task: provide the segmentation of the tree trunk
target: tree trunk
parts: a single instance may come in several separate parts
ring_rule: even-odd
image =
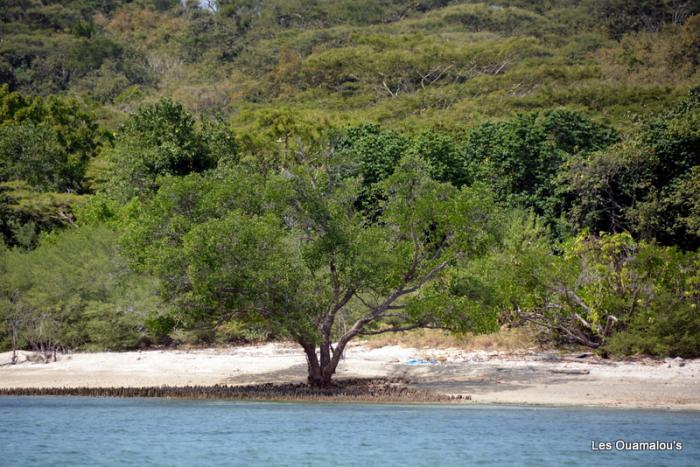
[[[17,360],[17,354],[16,356],[17,346],[17,335],[16,330],[13,326],[12,333],[12,353],[11,364],[16,364]]]
[[[326,386],[330,385],[332,377],[335,372],[335,368],[332,364],[331,351],[331,345],[328,341],[320,344],[320,356],[321,384],[322,386]]]
[[[325,343],[320,345],[319,354],[317,354],[315,344],[301,343],[306,355],[308,372],[307,381],[309,385],[316,387],[329,387],[332,383],[332,378],[337,368],[338,360],[331,355],[331,347],[330,343]]]
[[[315,349],[315,345],[303,342],[300,343],[304,350],[307,358],[307,364],[308,374],[307,381],[309,385],[316,386],[320,386],[322,378],[321,377],[321,369]]]

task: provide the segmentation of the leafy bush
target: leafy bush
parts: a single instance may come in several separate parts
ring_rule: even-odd
[[[71,229],[46,236],[35,250],[28,252],[3,249],[0,254],[0,321],[5,322],[5,333],[15,330],[19,347],[34,349],[81,348],[121,350],[135,347],[144,339],[156,340],[156,336],[149,335],[144,323],[149,316],[158,314],[161,306],[153,279],[134,274],[117,252],[114,232],[101,225]],[[0,340],[7,342],[7,333]]]
[[[698,304],[678,304],[674,299],[667,303],[661,302],[660,306],[650,310],[641,311],[633,317],[626,330],[617,333],[611,337],[606,348],[613,353],[625,355],[643,354],[664,357],[668,356],[673,357],[696,358],[700,357],[700,348],[697,337],[700,332],[700,321],[698,317]]]

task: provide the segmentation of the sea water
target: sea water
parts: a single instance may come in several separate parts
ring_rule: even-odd
[[[415,466],[512,465],[679,465],[700,466],[700,413],[694,412],[609,409],[489,406],[286,403],[61,397],[0,397],[0,466],[58,465],[110,465],[141,466],[145,465],[336,466],[343,465],[369,467],[381,465]],[[619,450],[619,440],[629,443],[657,442],[682,444],[669,451]]]

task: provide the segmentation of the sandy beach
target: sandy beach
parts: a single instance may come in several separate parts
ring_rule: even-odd
[[[349,347],[338,371],[338,377],[399,377],[407,379],[414,388],[443,394],[469,396],[469,403],[486,404],[533,404],[700,410],[700,360],[677,359],[621,361],[605,360],[588,355],[535,351],[508,353],[489,351],[465,351],[457,349],[420,349],[391,346],[376,348],[356,344]],[[301,382],[305,380],[306,365],[303,352],[292,344],[275,343],[262,345],[198,350],[159,350],[113,353],[77,353],[58,356],[58,362],[43,363],[30,361],[31,353],[22,351],[17,365],[9,365],[11,353],[0,353],[0,388],[97,387],[122,387],[208,385],[222,384],[231,385]]]

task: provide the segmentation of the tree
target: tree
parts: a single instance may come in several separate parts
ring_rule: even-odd
[[[198,172],[215,166],[216,161],[211,152],[202,133],[195,128],[195,119],[180,104],[168,99],[163,99],[156,103],[143,106],[128,120],[117,137],[114,146],[106,151],[105,157],[108,162],[108,168],[103,181],[103,187],[110,196],[124,203],[134,196],[147,196],[159,187],[158,177],[169,175],[185,175],[192,172]]]
[[[57,97],[45,98],[24,96],[16,92],[11,92],[3,84],[0,88],[0,232],[7,245],[30,248],[36,245],[39,233],[72,224],[74,220],[72,210],[81,200],[81,196],[87,189],[85,173],[88,164],[95,154],[102,141],[102,134],[94,120],[94,116],[82,110],[77,101]]]
[[[205,320],[213,323],[235,318],[263,324],[279,335],[289,336],[301,345],[307,356],[309,383],[328,386],[349,341],[358,336],[426,327],[448,327],[454,329],[480,331],[495,327],[495,317],[486,313],[469,314],[465,297],[451,292],[451,274],[462,264],[483,253],[497,238],[501,214],[488,195],[478,188],[458,188],[430,179],[428,165],[417,157],[402,158],[396,171],[382,185],[385,197],[379,222],[367,224],[355,201],[361,191],[359,179],[335,177],[329,168],[295,167],[266,180],[245,166],[233,166],[208,174],[195,174],[166,181],[151,201],[137,204],[124,227],[123,247],[136,265],[159,276],[164,286],[164,296],[180,310],[179,321],[184,324]]]
[[[70,156],[61,146],[55,134],[47,124],[11,124],[0,128],[0,181],[23,180],[43,191],[62,191],[75,190],[80,188],[82,174],[76,174],[76,168],[71,165]]]
[[[588,0],[584,4],[589,10],[607,30],[608,34],[615,39],[620,39],[623,34],[632,31],[646,30],[656,32],[660,29],[665,22],[676,22],[683,19],[683,14],[678,14],[684,10],[690,14],[696,13],[699,6],[694,2],[651,0],[641,0],[630,2],[623,0],[608,0],[592,2]]]
[[[409,147],[407,153],[424,158],[430,165],[430,174],[433,179],[444,182],[448,182],[457,187],[472,183],[465,168],[464,156],[458,148],[453,139],[448,134],[433,130],[425,130],[413,138]]]
[[[528,321],[539,328],[543,339],[557,344],[582,345],[619,354],[643,353],[664,356],[695,357],[700,351],[700,343],[696,337],[700,326],[698,282],[698,254],[636,240],[628,233],[593,235],[582,234],[556,246],[561,254],[554,254],[554,247],[539,230],[536,221],[523,222],[516,218],[505,233],[502,246],[474,261],[466,268],[463,283],[473,298],[500,310],[502,321],[517,324]]]
[[[10,259],[9,251],[3,242],[0,240],[0,347],[3,343],[3,336],[9,337],[12,352],[11,363],[15,364],[17,360],[17,352],[19,345],[19,335],[26,319],[26,315],[21,303],[18,299],[19,295],[16,283],[10,279],[11,269],[12,263]]]
[[[628,231],[645,240],[655,240],[664,245],[676,245],[691,251],[700,246],[700,239],[694,226],[697,222],[697,208],[693,193],[700,164],[700,91],[692,88],[687,98],[670,110],[650,117],[641,125],[637,132],[624,141],[581,157],[568,159],[556,179],[557,191],[569,221],[579,230],[588,228],[591,233]]]
[[[33,98],[9,91],[7,85],[1,85],[0,90],[0,182],[16,180],[24,180],[38,190],[47,191],[80,193],[85,191],[85,173],[88,162],[94,157],[102,141],[102,134],[94,120],[94,116],[82,110],[76,100],[51,97],[46,99],[38,97]]]
[[[242,150],[254,158],[260,170],[267,171],[271,168],[277,168],[300,163],[311,163],[323,155],[324,144],[327,134],[331,133],[331,126],[324,118],[309,112],[302,112],[283,106],[272,109],[246,113],[244,120],[250,123],[247,129],[239,134]]]
[[[611,129],[595,123],[578,113],[564,108],[541,113],[520,114],[509,121],[483,124],[470,134],[465,150],[466,166],[470,179],[486,183],[493,189],[498,199],[512,205],[533,209],[552,225],[557,224],[562,208],[562,201],[555,192],[555,178],[561,167],[568,160],[576,161],[580,157],[592,151],[606,147],[617,139],[616,133]]]
[[[392,174],[401,158],[405,156],[420,157],[428,163],[429,174],[435,181],[448,182],[455,186],[460,187],[470,182],[463,157],[450,135],[434,130],[426,130],[411,138],[393,131],[383,130],[377,124],[362,124],[347,129],[336,144],[336,148],[345,164],[345,171],[362,177],[363,191],[358,201],[370,218],[377,215],[380,208],[379,203],[382,197],[380,183]]]
[[[556,179],[557,191],[566,212],[567,220],[579,231],[586,229],[595,234],[602,232],[618,233],[633,229],[628,214],[629,209],[645,199],[654,188],[651,179],[652,168],[649,166],[654,156],[645,148],[636,143],[626,141],[603,151],[598,151],[583,157],[568,160],[563,166]]]
[[[358,126],[347,129],[345,134],[337,143],[339,158],[345,161],[346,170],[349,175],[356,175],[361,177],[362,183],[361,193],[358,197],[357,203],[366,213],[369,218],[374,218],[379,214],[382,192],[378,184],[392,174],[398,162],[408,148],[409,139],[393,131],[382,131],[379,125],[373,124],[363,124]]]

